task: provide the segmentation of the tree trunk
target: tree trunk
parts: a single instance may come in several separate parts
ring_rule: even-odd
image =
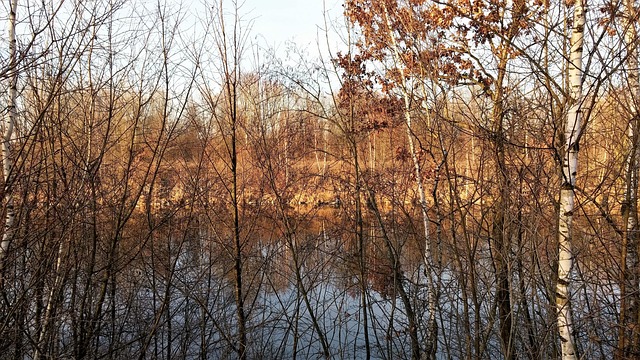
[[[360,273],[361,299],[362,323],[364,332],[365,348],[365,359],[368,360],[371,358],[371,352],[369,334],[369,321],[368,316],[369,308],[367,299],[368,293],[368,277],[366,253],[366,247],[364,233],[364,222],[362,214],[361,191],[361,177],[358,153],[357,141],[351,138],[351,147],[353,152],[355,183],[355,232],[357,240],[358,256],[358,268]],[[352,129],[354,129],[353,122],[353,111],[352,114]]]
[[[0,245],[0,288],[2,288],[5,260],[8,250],[10,242],[13,236],[13,226],[15,218],[13,195],[9,188],[12,186],[13,158],[12,160],[11,148],[14,128],[17,115],[16,107],[17,95],[17,81],[18,77],[17,68],[16,41],[15,31],[16,23],[17,0],[11,0],[8,25],[9,49],[9,66],[8,70],[9,80],[9,102],[7,106],[7,115],[2,126],[2,154],[3,160],[4,194],[6,207],[4,231]]]
[[[585,22],[585,5],[583,0],[578,0],[575,4],[569,63],[569,81],[570,89],[569,110],[567,114],[564,135],[565,142],[562,155],[562,182],[560,190],[559,226],[558,233],[559,246],[558,269],[558,276],[556,288],[557,325],[561,342],[562,360],[573,360],[578,358],[574,339],[570,300],[571,271],[573,266],[574,256],[572,249],[572,223],[574,207],[574,192],[577,169],[578,144],[582,129],[580,112],[582,97],[582,64],[583,38]]]
[[[626,0],[626,10],[624,42],[627,49],[627,62],[628,80],[631,98],[629,111],[631,115],[628,126],[628,135],[631,143],[626,165],[626,191],[622,209],[622,215],[625,225],[625,230],[623,236],[621,267],[622,267],[620,286],[621,297],[618,348],[617,358],[625,359],[639,355],[639,342],[638,315],[640,300],[640,295],[638,291],[640,284],[638,272],[639,268],[638,249],[638,213],[637,204],[638,182],[638,174],[640,162],[640,154],[639,149],[640,143],[638,106],[636,104],[640,95],[640,82],[638,76],[638,54],[635,42],[637,38],[637,32],[635,27],[636,17],[633,0]]]
[[[231,110],[231,160],[232,186],[233,226],[234,260],[235,290],[236,312],[238,324],[238,342],[237,351],[239,359],[243,360],[247,358],[246,314],[244,305],[243,278],[243,260],[242,241],[240,231],[239,205],[238,194],[238,171],[237,136],[237,105],[236,82],[234,78],[234,81],[227,80],[227,88]],[[228,74],[225,76],[232,76]]]
[[[506,140],[504,130],[504,92],[503,88],[505,80],[508,55],[506,51],[506,44],[502,44],[502,50],[499,56],[498,71],[493,98],[493,147],[495,159],[494,175],[497,183],[496,187],[498,192],[495,206],[495,215],[491,229],[492,255],[495,268],[496,288],[496,298],[498,310],[500,334],[503,356],[507,359],[515,359],[512,325],[512,318],[510,272],[510,260],[511,242],[506,230],[506,216],[509,205],[509,194],[510,182],[507,173],[505,153],[505,146]]]
[[[424,186],[422,179],[422,171],[414,142],[414,135],[412,127],[412,118],[410,110],[410,95],[407,86],[405,73],[397,42],[394,35],[386,4],[383,8],[388,33],[391,43],[393,53],[394,61],[400,73],[401,81],[401,88],[404,104],[403,112],[409,149],[414,168],[414,172],[418,193],[424,233],[424,247],[423,260],[427,277],[428,292],[427,307],[428,312],[426,353],[429,358],[435,358],[437,339],[437,330],[436,314],[438,298],[437,275],[430,239],[428,208]]]

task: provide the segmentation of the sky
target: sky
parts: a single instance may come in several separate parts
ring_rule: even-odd
[[[253,20],[252,34],[258,43],[276,49],[278,53],[282,53],[289,42],[293,42],[305,49],[311,54],[318,54],[317,40],[318,36],[322,36],[321,45],[326,48],[324,37],[325,21],[323,16],[326,12],[328,21],[340,20],[342,13],[342,1],[338,0],[246,0],[241,3],[240,13],[245,14],[247,18]],[[330,39],[335,37],[330,35]]]

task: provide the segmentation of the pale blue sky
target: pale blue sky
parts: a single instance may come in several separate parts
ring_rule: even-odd
[[[288,41],[292,41],[305,48],[311,53],[317,53],[317,37],[319,33],[322,38],[320,46],[325,47],[324,34],[323,30],[325,26],[323,16],[326,9],[329,22],[340,17],[342,12],[342,1],[337,0],[245,0],[240,10],[241,14],[246,14],[246,18],[254,20],[252,33],[261,44],[281,50],[285,47]]]

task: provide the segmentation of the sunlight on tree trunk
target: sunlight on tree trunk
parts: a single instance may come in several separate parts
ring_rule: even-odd
[[[414,169],[414,174],[418,192],[424,235],[424,247],[423,260],[427,277],[428,292],[427,307],[428,312],[426,353],[429,358],[435,358],[437,339],[437,324],[436,319],[438,291],[437,278],[437,273],[431,243],[430,231],[429,230],[430,222],[421,166],[414,141],[414,133],[412,125],[410,91],[406,79],[403,62],[399,52],[398,45],[393,30],[386,5],[383,4],[384,18],[387,28],[386,30],[391,42],[394,63],[400,73],[402,98],[404,103],[403,113],[410,154]]]
[[[14,203],[13,195],[11,189],[14,175],[13,170],[12,146],[14,129],[17,116],[16,104],[17,96],[17,79],[18,81],[16,46],[16,22],[17,0],[12,0],[10,4],[8,27],[9,49],[9,66],[8,70],[9,84],[9,98],[7,108],[7,114],[2,125],[2,148],[5,204],[6,209],[4,231],[0,245],[0,288],[2,287],[4,267],[4,263],[14,231],[13,226],[15,220]]]
[[[574,331],[571,310],[571,295],[570,291],[571,277],[575,254],[572,249],[572,225],[575,197],[575,184],[577,172],[579,141],[581,133],[582,79],[582,67],[583,41],[585,22],[585,7],[584,0],[577,0],[575,4],[569,61],[569,81],[570,87],[569,110],[567,114],[564,133],[565,137],[564,152],[562,160],[562,183],[560,193],[559,226],[558,234],[559,242],[558,278],[556,288],[556,300],[558,329],[561,343],[562,355],[562,360],[572,360],[577,359],[576,346],[574,339]]]

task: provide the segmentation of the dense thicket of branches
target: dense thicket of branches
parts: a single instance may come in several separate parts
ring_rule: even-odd
[[[638,11],[634,1],[562,3],[512,1],[345,0],[345,45],[323,64],[305,58],[293,67],[251,44],[251,24],[237,7],[215,3],[196,22],[192,13],[176,5],[118,0],[39,2],[17,0],[4,3],[0,18],[7,31],[0,45],[3,165],[0,269],[0,358],[279,359],[288,358],[477,359],[634,358],[640,357],[640,271],[637,206],[639,151]],[[575,9],[587,8],[583,27]],[[584,41],[570,40],[582,31]]]

